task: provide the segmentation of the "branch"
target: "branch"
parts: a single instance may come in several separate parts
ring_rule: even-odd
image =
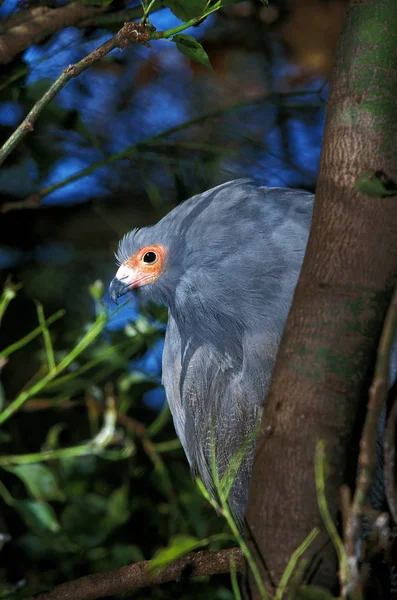
[[[397,325],[397,287],[396,287],[385,319],[378,347],[374,378],[369,393],[369,398],[366,418],[360,443],[359,465],[360,470],[356,488],[347,524],[345,545],[350,571],[350,580],[347,584],[344,593],[350,593],[357,586],[359,575],[359,568],[357,550],[362,531],[362,519],[365,511],[369,504],[369,493],[373,485],[377,464],[377,453],[376,448],[379,423],[382,411],[386,403],[389,381],[389,372],[390,358]]]
[[[9,154],[28,132],[33,130],[33,126],[38,117],[45,107],[59,92],[69,80],[79,75],[93,64],[104,57],[115,48],[124,48],[132,43],[141,43],[148,46],[149,40],[156,40],[173,38],[177,34],[193,26],[199,25],[202,20],[222,7],[222,1],[218,0],[215,5],[206,8],[202,14],[187,21],[176,27],[163,31],[156,31],[154,27],[143,22],[133,22],[125,23],[123,28],[112,38],[74,65],[67,67],[38,102],[34,106],[27,116],[11,137],[7,140],[0,150],[0,166]],[[145,11],[144,18],[148,18]],[[151,2],[149,7],[153,7]],[[78,5],[74,2],[73,6]]]
[[[151,585],[156,585],[177,580],[186,577],[229,573],[231,561],[234,561],[235,569],[240,572],[244,571],[245,565],[243,554],[239,548],[233,548],[219,551],[200,551],[186,555],[163,569],[159,574],[149,575],[149,568],[152,561],[144,561],[123,567],[115,570],[83,577],[57,586],[47,593],[40,594],[26,599],[29,600],[84,600],[94,600],[108,596],[129,592],[133,590]]]
[[[119,31],[116,35],[101,45],[77,63],[66,68],[32,109],[24,120],[3,146],[0,150],[0,164],[2,164],[8,155],[25,136],[28,132],[33,130],[33,125],[43,110],[60,91],[71,79],[76,77],[96,62],[100,60],[115,48],[123,48],[132,43],[141,43],[146,44],[151,37],[151,31],[148,26],[137,23],[126,23]]]
[[[19,12],[10,22],[11,26],[6,33],[0,36],[0,64],[5,64],[10,62],[18,54],[30,46],[39,42],[46,38],[50,35],[66,27],[72,26],[82,20],[87,19],[104,12],[107,8],[93,7],[86,6],[79,2],[75,2],[59,8],[53,9],[45,7],[37,7],[24,12],[19,17]]]

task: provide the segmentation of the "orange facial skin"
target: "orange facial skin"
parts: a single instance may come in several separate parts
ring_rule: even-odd
[[[141,248],[137,253],[122,264],[118,270],[116,276],[119,280],[123,281],[132,289],[152,283],[158,279],[164,269],[166,254],[166,250],[163,246],[157,245],[152,245]]]

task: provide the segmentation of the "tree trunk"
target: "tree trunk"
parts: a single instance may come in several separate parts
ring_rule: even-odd
[[[314,527],[319,526],[321,533],[305,554],[312,567],[312,582],[330,588],[337,586],[337,569],[335,553],[326,533],[318,508],[315,485],[314,462],[316,441],[325,440],[329,471],[326,491],[328,506],[333,518],[337,520],[339,488],[345,481],[351,439],[360,406],[365,402],[378,339],[397,276],[397,197],[371,197],[356,190],[357,178],[365,172],[381,172],[396,181],[397,177],[397,2],[393,0],[352,0],[349,4],[337,52],[329,97],[312,227],[305,259],[284,333],[263,416],[254,465],[247,516],[249,529],[255,540],[251,548],[268,588],[278,583],[290,557]],[[261,597],[251,581],[253,599]]]

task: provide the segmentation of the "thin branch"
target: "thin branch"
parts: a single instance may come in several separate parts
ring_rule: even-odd
[[[24,120],[3,146],[0,150],[0,164],[2,164],[8,155],[25,136],[29,132],[33,130],[33,125],[43,110],[59,92],[71,79],[76,77],[96,62],[100,60],[115,48],[123,48],[132,43],[142,43],[146,45],[151,35],[150,28],[139,23],[126,23],[117,34],[97,48],[77,63],[66,68],[38,102],[37,102]]]
[[[44,314],[43,306],[38,302],[36,302],[36,307],[40,328],[41,326],[46,353],[47,362],[48,366],[48,371],[50,372],[56,368],[55,356],[50,333],[48,328],[46,324],[46,320]]]
[[[80,2],[73,2],[62,7],[53,9],[45,7],[39,7],[26,11],[19,18],[16,14],[14,19],[9,21],[11,27],[4,34],[0,36],[0,64],[5,64],[10,62],[18,54],[30,46],[43,40],[52,34],[66,27],[72,26],[82,20],[87,19],[104,12],[107,8],[87,6]]]
[[[206,113],[177,125],[171,127],[155,135],[140,141],[114,154],[96,162],[66,178],[43,188],[23,200],[4,203],[0,208],[0,214],[19,209],[36,209],[41,207],[41,199],[70,183],[71,183],[91,174],[101,167],[111,164],[119,160],[127,158],[131,155],[137,153],[146,147],[150,148],[157,141],[161,139],[200,124],[208,120],[221,117],[232,111],[269,104],[274,104],[283,100],[285,107],[289,107],[295,109],[307,108],[307,104],[286,101],[291,97],[299,97],[317,95],[317,91],[300,91],[298,92],[272,93],[251,100],[240,102]],[[324,106],[323,102],[317,106]],[[145,161],[149,158],[145,156]]]
[[[365,511],[369,504],[369,493],[373,485],[377,462],[377,453],[376,449],[378,430],[378,426],[382,411],[386,403],[389,381],[389,372],[390,358],[397,325],[397,286],[394,291],[384,323],[378,347],[374,377],[369,393],[369,398],[366,418],[360,443],[359,465],[360,470],[355,493],[353,499],[345,533],[345,546],[350,572],[350,580],[342,591],[344,597],[355,589],[359,582],[360,571],[357,550],[362,528],[362,519]]]
[[[105,313],[100,313],[91,327],[76,346],[71,350],[55,368],[27,389],[24,389],[5,409],[0,412],[0,425],[10,418],[25,402],[39,393],[45,388],[48,383],[52,381],[72,363],[86,348],[92,341],[98,337],[106,325],[107,317]]]
[[[33,128],[35,122],[42,111],[69,81],[79,75],[93,64],[104,57],[115,48],[124,48],[133,43],[141,43],[148,46],[149,40],[169,39],[188,28],[199,24],[201,20],[223,7],[220,0],[213,5],[207,8],[202,15],[195,17],[176,27],[163,31],[157,31],[150,24],[133,22],[125,23],[118,33],[77,63],[66,68],[32,109],[17,129],[5,143],[0,150],[0,166],[15,147]],[[79,3],[73,3],[64,8],[71,6],[77,7]],[[33,201],[37,201],[37,197],[33,196]],[[150,3],[150,7],[154,7],[154,3]],[[8,33],[3,39],[7,37]]]
[[[17,291],[22,287],[21,284],[13,284],[11,279],[12,278],[8,277],[5,283],[4,288],[0,296],[0,324],[9,304],[16,296]]]
[[[193,577],[207,575],[225,574],[230,571],[232,560],[236,571],[243,572],[245,567],[242,551],[238,548],[217,551],[200,551],[186,555],[165,568],[159,573],[155,575],[149,575],[149,568],[152,561],[144,561],[130,565],[111,571],[86,576],[57,586],[47,593],[41,594],[28,598],[27,600],[82,600],[93,600],[128,592],[140,588],[178,580],[185,577]]]

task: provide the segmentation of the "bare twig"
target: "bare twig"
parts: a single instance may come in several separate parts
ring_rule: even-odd
[[[0,36],[0,63],[5,64],[10,62],[18,54],[33,44],[40,42],[50,35],[66,27],[74,25],[80,21],[87,19],[104,12],[106,8],[87,6],[80,2],[73,2],[62,7],[53,9],[45,7],[38,7],[24,11],[21,15],[17,14],[8,20],[9,27],[6,32]],[[5,25],[7,28],[7,21]]]
[[[159,573],[155,575],[149,575],[149,568],[152,561],[144,561],[123,567],[113,571],[90,575],[57,586],[49,592],[32,597],[26,600],[94,600],[112,595],[123,593],[151,585],[156,585],[180,579],[184,577],[190,577],[228,573],[230,569],[231,561],[234,561],[234,569],[242,573],[245,564],[242,552],[239,547],[217,551],[200,551],[186,555],[165,568]]]
[[[386,402],[389,383],[389,369],[390,359],[397,323],[397,287],[396,287],[387,313],[378,347],[374,377],[369,393],[369,398],[366,418],[360,443],[359,465],[360,471],[345,532],[345,548],[350,570],[350,580],[342,591],[344,597],[356,588],[360,579],[359,560],[357,553],[358,544],[362,531],[362,518],[369,504],[369,493],[373,485],[377,462],[377,454],[376,449],[378,426],[382,411]]]
[[[32,109],[24,120],[9,139],[8,139],[0,150],[0,165],[26,134],[32,130],[35,122],[42,111],[68,82],[79,75],[93,64],[100,60],[115,48],[123,48],[132,43],[140,43],[147,44],[152,32],[148,26],[137,23],[126,23],[116,35],[101,45],[77,63],[66,68]]]

